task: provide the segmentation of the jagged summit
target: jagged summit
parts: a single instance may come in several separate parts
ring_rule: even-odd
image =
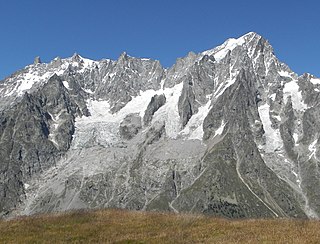
[[[319,177],[320,173],[317,166],[319,162],[319,108],[320,79],[308,74],[299,76],[277,59],[269,42],[258,34],[251,32],[236,39],[229,39],[218,47],[198,54],[191,52],[185,57],[181,58],[170,68],[164,70],[159,61],[131,57],[123,52],[117,60],[104,59],[97,61],[85,58],[77,54],[65,59],[56,58],[49,63],[32,64],[14,74],[0,83],[0,197],[0,213],[12,215],[29,214],[83,208],[99,208],[103,207],[182,212],[194,212],[234,218],[261,217],[301,217],[318,218],[320,212]]]
[[[207,55],[211,56],[212,55],[214,56],[216,60],[221,60],[228,52],[233,50],[235,48],[241,46],[245,46],[249,55],[253,55],[254,50],[258,45],[262,46],[261,45],[265,44],[271,47],[269,43],[263,37],[258,34],[254,32],[250,32],[238,38],[231,38],[227,39],[224,43],[215,48],[202,52],[202,55]]]
[[[41,62],[41,60],[39,56],[37,56],[36,58],[35,56],[34,63],[35,65],[38,64],[42,63]]]

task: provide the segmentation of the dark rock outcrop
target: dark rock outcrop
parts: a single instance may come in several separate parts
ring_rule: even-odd
[[[141,129],[142,127],[141,117],[137,114],[128,114],[120,124],[119,130],[121,138],[128,140],[132,139]]]
[[[143,119],[144,123],[145,126],[149,125],[152,119],[152,117],[156,111],[166,103],[166,98],[164,94],[160,94],[162,95],[156,95],[152,97],[150,103],[149,103],[144,115]]]

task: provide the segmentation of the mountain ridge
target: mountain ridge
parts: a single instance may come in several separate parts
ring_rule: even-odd
[[[179,212],[199,212],[213,215],[236,218],[251,217],[302,217],[317,218],[320,208],[316,189],[320,182],[318,178],[318,128],[320,109],[318,100],[320,79],[308,74],[299,76],[277,59],[269,42],[253,31],[237,39],[230,39],[216,48],[197,54],[191,52],[168,69],[164,69],[158,61],[131,57],[125,53],[121,54],[118,60],[91,61],[76,54],[66,59],[57,58],[47,64],[38,62],[13,75],[0,83],[0,106],[1,110],[0,145],[5,149],[0,158],[2,162],[0,193],[4,196],[0,202],[0,211],[4,214],[30,214],[81,208],[116,207],[139,210],[159,210]]]

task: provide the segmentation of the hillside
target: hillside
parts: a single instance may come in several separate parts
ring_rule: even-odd
[[[30,217],[25,217],[14,220],[0,222],[0,243],[75,243],[247,243],[320,243],[320,222],[307,220],[270,219],[250,220],[231,220],[215,218],[201,215],[179,215],[171,213],[147,212],[143,212],[119,210],[104,210],[87,212],[83,211],[72,212],[64,214],[42,215]]]

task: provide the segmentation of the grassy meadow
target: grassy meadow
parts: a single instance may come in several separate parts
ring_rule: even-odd
[[[60,214],[43,215],[28,217],[23,217],[8,221],[0,221],[0,243],[176,243],[284,243],[320,243],[320,222],[309,220],[273,219],[259,220],[231,220],[208,217],[200,215],[178,214],[150,212],[142,212],[108,209],[110,210],[83,211],[79,211]]]

